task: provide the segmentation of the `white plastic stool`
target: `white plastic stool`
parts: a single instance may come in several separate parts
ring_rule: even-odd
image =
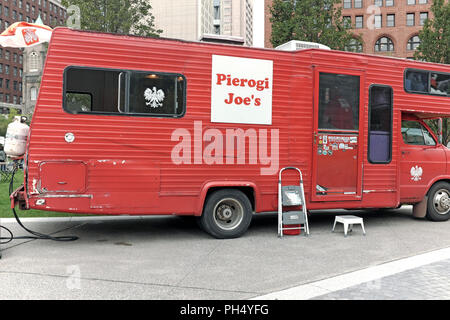
[[[333,233],[337,222],[342,223],[344,227],[344,236],[346,237],[348,231],[352,232],[352,228],[354,224],[360,224],[362,228],[363,234],[366,235],[364,227],[363,218],[351,215],[343,215],[339,216],[336,216],[335,219],[332,231]]]

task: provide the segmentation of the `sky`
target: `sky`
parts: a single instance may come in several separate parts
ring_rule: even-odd
[[[253,35],[254,37],[253,42],[253,46],[258,47],[264,47],[264,0],[252,0],[254,1],[253,8]]]

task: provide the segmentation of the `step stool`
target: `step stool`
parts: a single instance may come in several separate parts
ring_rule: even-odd
[[[340,216],[336,216],[335,219],[333,227],[332,232],[334,232],[336,224],[338,222],[343,224],[344,228],[344,236],[347,237],[347,232],[351,232],[354,224],[360,224],[362,228],[363,234],[366,235],[366,233],[364,227],[363,218],[351,215],[342,215]]]
[[[305,196],[304,194],[303,179],[301,170],[295,167],[285,167],[280,170],[278,184],[278,236],[283,238],[284,231],[287,230],[293,234],[300,234],[300,230],[304,230],[306,235],[309,235],[309,229],[307,213]],[[286,170],[296,170],[299,176],[299,185],[282,186],[282,172]],[[283,211],[283,207],[298,207],[301,206],[301,210]]]

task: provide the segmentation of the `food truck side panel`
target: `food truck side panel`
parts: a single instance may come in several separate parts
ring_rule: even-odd
[[[280,166],[289,164],[289,116],[294,108],[295,101],[291,98],[292,53],[277,52],[227,46],[80,32],[62,28],[55,30],[50,46],[38,102],[31,126],[31,134],[28,149],[28,165],[27,190],[32,208],[60,211],[121,214],[173,213],[182,214],[201,214],[202,200],[210,188],[225,186],[241,187],[257,198],[257,211],[269,211],[276,207],[276,188],[278,167],[271,169],[270,157],[261,158],[260,153],[256,154],[257,159],[249,159],[250,148],[247,141],[243,164],[237,163],[238,159],[223,158],[223,164],[207,163],[205,134],[210,129],[217,130],[208,133],[222,134],[225,142],[227,130],[241,129],[249,134],[256,132],[258,144],[267,143],[267,153],[271,153],[271,139],[276,133],[279,137]],[[70,65],[89,69],[134,70],[175,74],[185,77],[187,86],[185,114],[177,118],[92,114],[72,114],[64,111],[62,107],[64,72]],[[212,55],[234,56],[273,61],[273,102],[272,125],[233,123],[211,123],[211,81]],[[191,153],[180,165],[180,159],[173,159],[173,149],[184,139],[190,139]],[[103,98],[113,102],[118,89]],[[302,170],[308,175],[308,162],[303,162]],[[268,175],[260,175],[263,168],[274,171]],[[311,137],[304,134],[304,138],[310,146]]]

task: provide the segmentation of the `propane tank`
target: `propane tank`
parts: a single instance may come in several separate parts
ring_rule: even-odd
[[[7,130],[4,148],[4,152],[9,156],[14,157],[19,157],[25,154],[26,148],[26,144],[28,136],[29,130],[29,126],[22,122],[27,118],[23,118],[20,116],[16,116],[13,122],[8,125]]]

